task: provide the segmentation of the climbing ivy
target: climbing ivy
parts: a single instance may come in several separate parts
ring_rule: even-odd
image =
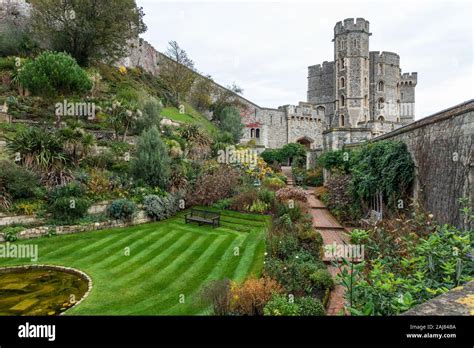
[[[383,194],[384,200],[390,206],[395,206],[398,199],[403,198],[407,195],[413,181],[414,175],[414,164],[405,144],[401,142],[391,141],[380,141],[382,142],[369,143],[361,148],[353,154],[354,156],[351,160],[351,164],[350,173],[352,174],[351,187],[351,193],[355,200],[362,200],[367,201],[379,191]]]
[[[378,141],[380,142],[369,143],[355,150],[340,150],[327,152],[318,159],[319,164],[332,172],[338,172],[342,171],[351,175],[351,180],[349,188],[352,197],[355,202],[363,201],[368,202],[377,192],[381,192],[386,203],[393,208],[399,199],[406,197],[414,179],[414,164],[405,144],[397,141]]]

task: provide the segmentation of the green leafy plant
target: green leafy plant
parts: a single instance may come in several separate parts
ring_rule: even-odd
[[[92,87],[92,82],[89,78],[86,73],[76,62],[70,55],[63,53],[58,53],[47,51],[39,55],[35,60],[27,62],[21,70],[19,74],[19,79],[22,85],[34,94],[48,97],[52,97],[56,95],[68,95],[74,93],[87,93]]]
[[[58,187],[52,190],[48,198],[48,210],[51,214],[54,220],[60,223],[70,224],[75,222],[86,215],[88,210],[91,205],[91,201],[85,197],[85,190],[80,186],[74,183],[72,183],[67,185]]]
[[[127,222],[131,221],[134,217],[136,213],[137,209],[135,203],[127,199],[119,199],[111,202],[111,203],[107,208],[107,216],[113,219],[118,220],[122,220]]]

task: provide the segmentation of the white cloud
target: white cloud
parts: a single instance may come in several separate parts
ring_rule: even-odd
[[[471,1],[374,1],[370,0],[354,1],[263,1],[211,1],[201,2],[180,0],[174,1],[138,0],[138,4],[144,8],[148,30],[143,36],[160,51],[165,51],[168,41],[175,40],[186,50],[201,72],[212,75],[216,82],[226,86],[235,82],[244,89],[244,96],[262,106],[272,107],[306,100],[307,78],[307,67],[328,60],[333,60],[333,28],[336,22],[349,17],[362,17],[370,21],[371,37],[370,50],[391,51],[398,53],[401,58],[401,66],[404,72],[418,72],[419,83],[417,87],[417,118],[431,114],[471,98],[474,94],[473,43],[473,6]]]

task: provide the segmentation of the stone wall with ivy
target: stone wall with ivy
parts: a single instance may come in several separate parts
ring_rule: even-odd
[[[436,219],[441,223],[448,223],[461,228],[474,228],[473,223],[468,221],[460,211],[463,207],[458,199],[465,197],[472,208],[474,205],[474,99],[445,110],[444,110],[387,134],[381,136],[373,140],[399,140],[404,142],[412,155],[416,168],[416,175],[414,193],[415,198],[421,203],[426,210],[434,214]]]

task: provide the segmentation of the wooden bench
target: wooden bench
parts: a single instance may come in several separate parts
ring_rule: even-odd
[[[207,211],[203,210],[191,209],[192,210],[185,214],[185,223],[192,222],[197,222],[200,226],[204,224],[208,224],[213,226],[213,228],[221,226],[220,225],[220,213],[216,212]]]

